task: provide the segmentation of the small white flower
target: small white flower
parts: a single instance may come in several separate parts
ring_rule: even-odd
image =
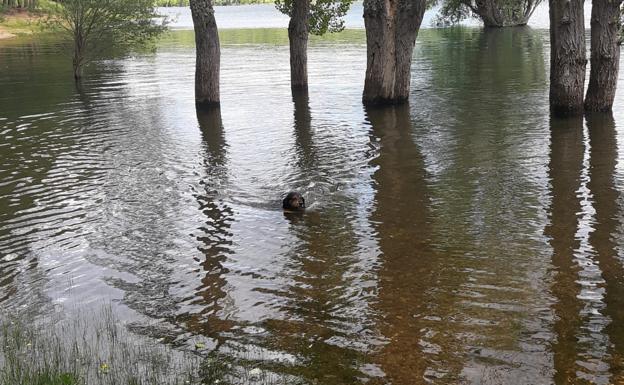
[[[250,370],[249,375],[253,377],[257,377],[261,375],[262,374],[262,370],[258,368],[253,368],[255,369]]]

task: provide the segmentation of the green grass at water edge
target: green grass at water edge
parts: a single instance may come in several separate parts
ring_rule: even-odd
[[[20,320],[3,320],[0,329],[0,385],[84,385],[88,384],[119,385],[164,384],[171,385],[199,383],[192,368],[199,367],[200,359],[145,339],[141,340],[130,336],[114,319],[110,310],[104,311],[102,316],[89,317],[94,323],[88,323],[86,319],[60,321],[51,319],[37,325],[26,324]]]
[[[78,319],[63,319],[56,315],[38,322],[26,322],[18,318],[0,319],[0,385],[200,385],[215,384],[234,385],[243,384],[266,385],[304,384],[292,376],[278,376],[270,372],[256,368],[257,360],[206,350],[202,344],[196,344],[194,349],[181,350],[158,342],[152,338],[135,335],[127,330],[114,316],[110,306],[106,306],[100,313],[85,314]]]

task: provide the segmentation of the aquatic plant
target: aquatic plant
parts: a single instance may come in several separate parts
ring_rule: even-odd
[[[300,380],[293,377],[278,376],[255,366],[257,362],[242,355],[229,354],[208,350],[203,342],[194,342],[194,349],[179,349],[162,343],[155,339],[130,333],[114,316],[111,305],[107,305],[91,314],[83,312],[81,316],[69,319],[64,318],[59,315],[51,316],[33,323],[25,317],[15,317],[0,319],[0,385],[166,385],[251,384],[262,385],[301,384]]]
[[[114,317],[111,308],[108,306],[99,314],[67,320],[50,318],[34,324],[27,323],[22,319],[5,319],[0,322],[0,385],[73,385],[92,384],[119,385],[162,384],[179,385],[199,382],[194,369],[199,367],[201,357],[176,350],[148,339],[130,335]]]

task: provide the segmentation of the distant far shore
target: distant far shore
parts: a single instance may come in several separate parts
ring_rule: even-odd
[[[34,28],[34,23],[42,17],[41,11],[31,11],[20,8],[13,8],[0,13],[0,40],[4,40],[14,38],[20,35],[27,35],[32,34]],[[214,1],[214,6],[230,6],[260,4],[273,4],[275,0],[218,0]],[[182,7],[189,7],[189,0],[156,0],[156,6],[165,8]]]
[[[274,0],[215,0],[212,5],[219,6],[228,6],[256,4],[269,4],[274,3]],[[156,0],[156,6],[161,7],[184,7],[189,6],[189,0]]]
[[[9,39],[13,38],[19,35],[32,34],[33,30],[33,23],[40,19],[40,15],[21,9],[14,9],[0,14],[0,40]]]
[[[13,34],[3,30],[2,26],[0,26],[0,40],[14,38],[16,35]]]

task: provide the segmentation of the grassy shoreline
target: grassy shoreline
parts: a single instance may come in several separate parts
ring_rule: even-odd
[[[62,313],[56,313],[35,322],[29,318],[0,316],[0,385],[216,385],[305,385],[302,379],[289,375],[280,375],[258,367],[266,358],[256,354],[254,359],[233,352],[221,352],[209,349],[209,342],[201,336],[191,337],[176,348],[162,341],[143,335],[134,334],[114,316],[112,305],[104,305],[100,310],[71,313],[82,315],[65,317]]]
[[[47,1],[42,3],[42,8],[37,10],[13,9],[3,11],[0,8],[0,40],[11,39],[20,36],[33,34],[37,29],[37,23],[45,16],[46,8],[50,6]],[[221,6],[230,6],[256,4],[273,4],[275,0],[217,0],[214,5]],[[156,0],[156,6],[161,7],[184,7],[188,6],[188,0]]]
[[[0,40],[14,38],[21,35],[29,35],[33,34],[37,26],[38,21],[40,21],[43,16],[41,12],[22,10],[11,10],[0,13]]]

